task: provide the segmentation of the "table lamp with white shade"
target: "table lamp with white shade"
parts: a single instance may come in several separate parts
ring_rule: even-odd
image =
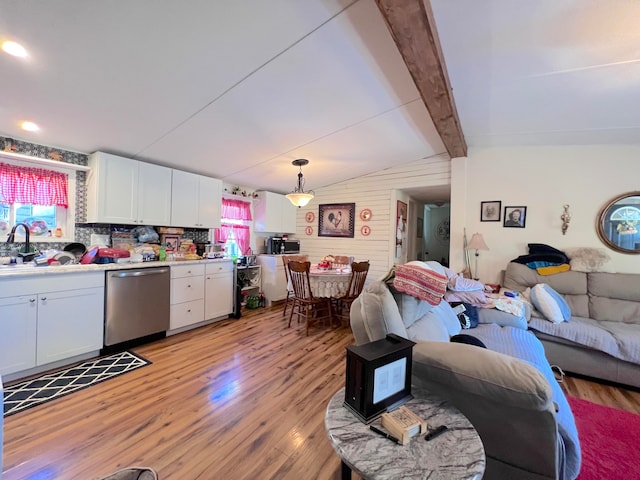
[[[475,258],[476,256],[475,265],[475,275],[474,279],[479,281],[478,270],[478,266],[479,250],[489,250],[489,248],[486,244],[481,233],[474,233],[466,247],[468,251],[469,250],[475,250]]]

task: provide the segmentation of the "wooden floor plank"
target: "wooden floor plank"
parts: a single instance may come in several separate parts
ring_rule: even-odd
[[[340,462],[326,437],[324,415],[327,403],[335,392],[344,385],[345,347],[354,342],[349,328],[311,328],[309,337],[305,335],[304,325],[294,323],[290,329],[281,314],[282,306],[245,312],[241,319],[226,320],[135,348],[135,352],[149,359],[153,364],[4,419],[4,480],[90,479],[130,465],[148,465],[158,470],[161,480],[230,479],[340,479]],[[567,376],[562,387],[571,395],[640,414],[640,393]]]

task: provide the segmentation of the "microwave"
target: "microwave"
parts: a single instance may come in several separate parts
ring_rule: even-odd
[[[267,239],[266,250],[266,254],[295,254],[300,253],[300,240],[285,240],[281,237],[271,237]]]

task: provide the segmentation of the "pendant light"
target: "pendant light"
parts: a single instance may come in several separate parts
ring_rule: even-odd
[[[306,159],[297,159],[293,161],[292,160],[292,164],[300,168],[298,175],[297,185],[294,189],[294,191],[286,195],[286,196],[291,202],[294,206],[301,207],[306,206],[314,196],[313,191],[305,192],[303,188],[305,183],[302,172],[302,166],[306,165],[310,162]]]

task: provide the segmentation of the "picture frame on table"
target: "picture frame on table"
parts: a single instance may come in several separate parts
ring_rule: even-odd
[[[500,222],[501,218],[501,201],[481,201],[481,222]]]
[[[503,227],[508,228],[525,228],[526,222],[527,210],[527,206],[504,206],[504,218]]]
[[[355,203],[337,203],[335,204],[323,204],[319,205],[318,218],[318,236],[323,237],[335,237],[354,238],[355,214]]]

